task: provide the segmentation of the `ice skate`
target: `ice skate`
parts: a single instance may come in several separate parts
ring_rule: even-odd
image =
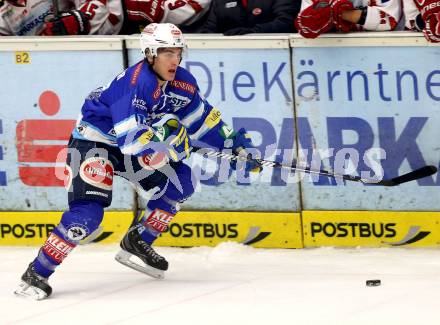
[[[52,293],[52,289],[48,283],[48,279],[41,276],[36,273],[34,269],[33,264],[31,263],[21,278],[21,282],[18,287],[14,292],[17,296],[29,297],[36,300],[41,300],[49,297]]]
[[[168,263],[165,258],[160,255],[147,243],[142,240],[137,227],[134,227],[129,230],[120,243],[122,250],[114,257],[117,261],[133,269],[158,279],[164,279],[164,273],[168,268]],[[144,263],[137,263],[131,260],[134,255],[134,259],[138,258]]]

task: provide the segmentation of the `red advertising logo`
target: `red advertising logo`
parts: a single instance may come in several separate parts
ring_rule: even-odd
[[[18,123],[16,129],[16,134],[17,140],[16,145],[18,157],[19,169],[19,176],[22,182],[29,186],[64,186],[64,181],[56,177],[56,168],[65,168],[56,165],[57,157],[62,150],[66,148],[71,132],[75,125],[75,120],[52,120],[42,119],[40,120],[23,120]],[[54,91],[47,90],[42,93],[39,98],[38,105],[43,114],[50,116],[54,116],[60,111],[60,101],[58,96]],[[65,162],[65,154],[61,161]]]

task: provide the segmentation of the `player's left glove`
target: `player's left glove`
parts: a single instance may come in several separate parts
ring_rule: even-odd
[[[59,16],[53,17],[48,19],[45,23],[45,28],[42,35],[52,36],[59,35],[87,35],[90,31],[90,24],[89,19],[85,13],[79,10],[70,10],[72,11],[64,12],[60,13]]]
[[[233,153],[239,156],[245,157],[248,159],[244,162],[231,161],[231,167],[236,171],[238,166],[245,169],[245,171],[256,172],[258,173],[262,171],[262,165],[256,159],[260,158],[259,153],[258,155],[257,150],[252,143],[250,136],[247,133],[243,127],[237,132],[232,133],[225,141],[225,148],[232,149]]]
[[[308,38],[315,38],[324,33],[330,30],[333,26],[333,24],[331,8],[327,0],[314,0],[312,4],[299,13],[295,21],[295,26],[297,30],[303,37]]]
[[[342,32],[347,33],[353,30],[355,25],[354,23],[347,21],[342,18],[342,13],[345,11],[350,10],[354,10],[354,7],[352,2],[348,0],[330,0],[330,4],[332,11],[332,16],[334,25],[336,29]]]

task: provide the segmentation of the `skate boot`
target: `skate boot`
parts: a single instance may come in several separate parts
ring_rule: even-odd
[[[138,230],[139,227],[131,227],[120,243],[121,251],[115,256],[115,260],[133,269],[158,279],[164,279],[164,273],[168,268],[168,263],[165,258],[158,254],[149,244],[142,240],[141,236]],[[142,265],[129,259],[134,256],[143,261]]]
[[[31,263],[21,278],[21,282],[18,287],[14,293],[19,296],[30,297],[36,300],[41,300],[49,297],[52,293],[52,289],[48,283],[48,279],[41,276],[35,272],[34,268],[33,263]]]

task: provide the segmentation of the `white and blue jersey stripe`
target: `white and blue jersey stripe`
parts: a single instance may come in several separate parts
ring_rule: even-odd
[[[152,132],[151,127],[165,116],[171,114],[179,119],[182,124],[186,127],[191,138],[221,149],[223,146],[224,138],[220,135],[219,130],[224,124],[219,111],[211,106],[208,102],[200,93],[195,79],[190,72],[181,67],[177,68],[175,80],[165,83],[161,88],[154,72],[146,61],[140,61],[117,76],[109,85],[94,90],[85,100],[82,111],[72,135],[75,138],[86,140],[106,143],[113,146],[118,146],[124,154],[139,156],[150,153],[159,147],[141,140],[147,131]]]

